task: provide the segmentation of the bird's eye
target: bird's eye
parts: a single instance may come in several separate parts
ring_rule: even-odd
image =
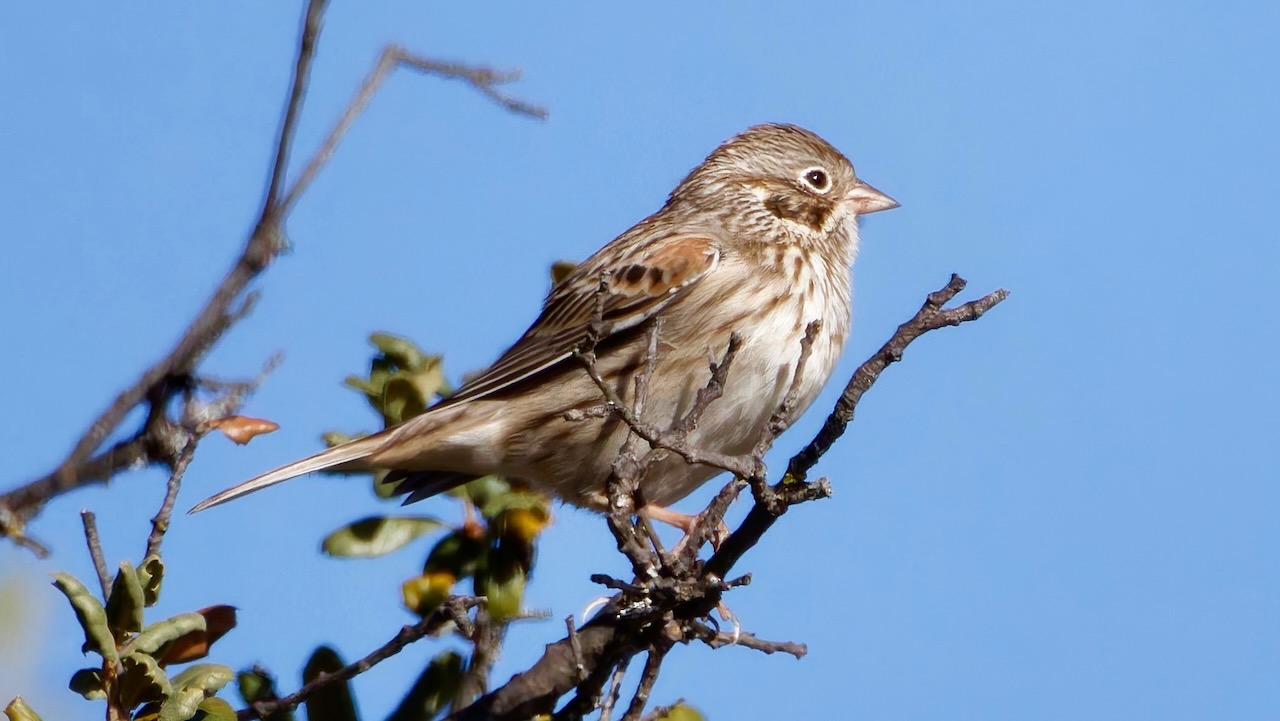
[[[821,192],[826,192],[830,186],[830,180],[828,174],[822,168],[813,168],[806,171],[803,175],[804,181],[815,190]]]

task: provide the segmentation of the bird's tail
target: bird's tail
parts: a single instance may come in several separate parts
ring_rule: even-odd
[[[285,465],[260,475],[214,495],[195,505],[188,513],[195,513],[262,489],[302,475],[350,464],[355,464],[369,457],[381,447],[385,439],[381,432],[367,437],[355,440],[333,447],[311,456]]]

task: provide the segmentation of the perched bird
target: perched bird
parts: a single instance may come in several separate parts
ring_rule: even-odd
[[[795,125],[769,124],[753,127],[721,144],[673,190],[664,206],[586,259],[552,289],[537,320],[492,366],[424,413],[398,425],[277,468],[213,496],[192,508],[193,513],[297,476],[326,469],[358,470],[391,469],[407,502],[431,496],[483,475],[496,474],[524,481],[571,504],[595,510],[607,509],[606,480],[629,429],[617,415],[584,412],[602,405],[602,393],[573,354],[596,320],[597,371],[627,404],[635,400],[634,378],[646,367],[649,328],[661,317],[657,356],[643,410],[643,420],[665,429],[685,414],[710,376],[709,360],[722,357],[733,332],[742,340],[722,396],[707,407],[689,441],[697,447],[732,454],[749,453],[792,384],[806,326],[816,319],[822,323],[799,383],[795,416],[811,404],[830,375],[851,328],[851,268],[858,246],[857,216],[898,207],[898,202],[857,178],[852,163],[821,137]],[[644,471],[639,490],[656,515],[720,472],[668,452]]]

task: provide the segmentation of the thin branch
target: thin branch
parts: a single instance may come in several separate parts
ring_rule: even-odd
[[[143,559],[159,555],[163,538],[168,529],[182,479],[193,457],[198,438],[193,433],[184,448],[180,452],[175,462],[166,487],[166,492],[160,508],[151,520],[152,529],[149,534]]]
[[[645,665],[637,688],[625,714],[621,717],[621,721],[639,721],[650,696],[653,687],[656,682],[661,665],[668,649],[664,648],[653,648],[648,651]]]
[[[288,213],[288,206],[281,205],[280,198],[287,170],[289,158],[310,76],[311,67],[316,51],[316,45],[321,29],[322,20],[328,0],[310,0],[304,17],[289,96],[276,145],[275,157],[268,187],[261,214],[264,219],[274,215]]]
[[[846,427],[859,400],[887,366],[900,358],[905,347],[925,332],[977,319],[1008,296],[1004,289],[949,310],[943,307],[964,288],[964,281],[954,275],[944,288],[930,296],[916,316],[900,326],[889,341],[855,372],[823,429],[789,464],[789,472],[775,485],[765,485],[743,523],[699,569],[695,564],[688,572],[648,579],[641,576],[632,585],[602,576],[592,578],[621,590],[602,612],[576,631],[575,640],[565,639],[548,645],[542,657],[525,671],[465,709],[458,710],[450,719],[517,719],[550,712],[557,699],[579,685],[583,666],[594,681],[603,670],[614,671],[620,659],[677,642],[697,639],[716,646],[732,640],[732,635],[717,633],[699,622],[719,601],[721,592],[745,582],[745,577],[727,583],[721,580],[790,505],[830,495],[832,485],[825,479],[806,483],[803,477]],[[650,433],[656,446],[664,440],[659,432],[624,415],[629,409],[595,373],[595,380],[612,412],[618,413],[641,438]],[[799,656],[807,650],[799,643],[765,641],[740,632],[737,643],[767,653],[788,653]],[[733,482],[718,494],[703,518],[709,523],[733,493]],[[734,465],[748,479],[757,457],[734,458]],[[785,426],[793,409],[786,399],[775,415],[776,427]],[[593,347],[580,349],[579,355],[590,376],[594,369]]]
[[[750,476],[754,470],[741,457],[698,448],[689,443],[682,433],[665,431],[638,417],[601,375],[596,366],[594,351],[579,349],[573,352],[583,365],[589,377],[602,393],[610,410],[618,415],[634,433],[654,447],[664,449],[679,455],[689,463],[711,466],[741,476]],[[735,334],[730,341],[729,347],[719,364],[712,364],[713,374],[709,387],[717,380],[717,370],[723,368],[726,373],[740,343]],[[700,390],[699,398],[707,398],[705,404],[714,399],[714,391],[709,391],[705,394]],[[694,414],[693,425],[702,409],[696,401],[690,412]]]
[[[285,246],[284,223],[294,206],[332,155],[342,137],[371,100],[389,71],[400,65],[447,78],[461,79],[511,112],[539,118],[547,116],[544,109],[503,94],[498,87],[517,79],[520,73],[438,61],[417,56],[395,45],[387,48],[331,132],[304,167],[297,181],[285,191],[287,171],[319,40],[327,0],[310,0],[304,15],[291,79],[261,211],[240,254],[176,343],[161,360],[145,370],[135,382],[120,392],[79,438],[66,458],[51,472],[0,495],[0,535],[43,555],[48,551],[25,533],[25,527],[52,498],[84,486],[102,482],[126,470],[159,463],[172,468],[179,445],[171,442],[170,432],[176,424],[164,415],[169,403],[195,375],[194,369],[226,332],[249,312],[256,296],[246,292],[248,285],[273,263]],[[148,422],[128,439],[98,453],[105,440],[117,432],[132,410],[149,404]]]
[[[96,523],[96,518],[93,512],[86,509],[81,511],[81,515],[86,542],[93,565],[101,587],[103,602],[109,601],[111,590],[111,579],[102,548]]]
[[[616,682],[617,674],[624,671],[630,661],[629,656],[611,665],[600,665],[577,685],[575,696],[562,708],[551,715],[552,721],[578,721],[599,707],[602,708],[607,699],[603,699],[605,682],[609,682],[611,676]],[[601,721],[606,721],[602,716]]]
[[[582,681],[586,679],[588,675],[582,657],[582,651],[580,642],[577,635],[577,631],[573,615],[571,614],[565,618],[565,624],[567,628],[571,651],[574,653],[575,669],[578,673],[578,682]]]
[[[821,320],[813,320],[806,326],[805,333],[801,340],[800,352],[798,356],[792,381],[779,407],[771,417],[757,442],[752,454],[757,457],[762,458],[779,434],[783,432],[794,420],[794,415],[804,377],[813,349],[813,344],[822,326]]]
[[[283,215],[272,201],[283,181],[289,145],[303,101],[311,59],[314,54],[320,28],[319,16],[325,0],[310,0],[295,66],[298,72],[293,79],[268,187],[267,199],[255,227],[233,265],[175,345],[162,360],[148,368],[137,381],[120,393],[89,427],[56,470],[0,497],[0,507],[7,509],[20,524],[30,520],[53,497],[91,483],[102,482],[126,468],[164,461],[152,454],[153,444],[164,441],[149,432],[165,430],[150,421],[133,439],[93,458],[94,451],[118,428],[131,410],[151,399],[150,419],[163,415],[168,400],[177,389],[171,380],[191,376],[192,370],[242,314],[246,306],[235,307],[250,282],[269,266],[281,249]]]
[[[614,669],[610,683],[609,690],[605,695],[600,704],[600,712],[599,721],[610,721],[613,709],[620,697],[622,682],[625,676],[626,670],[626,666],[619,666]]]
[[[759,651],[769,655],[776,653],[784,653],[792,655],[798,660],[807,654],[807,646],[802,643],[785,641],[779,642],[763,640],[748,632],[740,632],[736,635],[731,633],[719,632],[705,626],[701,626],[697,628],[697,638],[712,648],[719,648],[727,646],[738,646]]]
[[[390,73],[402,65],[421,72],[449,79],[459,79],[497,102],[509,111],[539,119],[546,119],[547,111],[539,106],[512,98],[500,92],[496,87],[520,79],[520,71],[499,71],[486,67],[434,60],[412,53],[398,45],[389,45],[383,49],[374,67],[361,84],[342,115],[303,170],[281,204],[282,211],[287,213],[310,185],[322,167],[326,164],[353,123],[363,112]]]
[[[466,668],[457,685],[454,704],[455,708],[465,706],[487,691],[489,676],[501,650],[507,627],[505,623],[494,623],[490,618],[485,608],[481,607],[477,612],[471,631],[467,636],[472,643],[472,652]]]
[[[946,285],[928,296],[920,310],[909,320],[899,326],[891,338],[855,371],[835,407],[816,436],[790,460],[785,476],[758,500],[739,527],[706,563],[703,572],[723,577],[791,505],[799,502],[830,496],[830,484],[824,479],[814,483],[805,483],[808,472],[843,433],[854,416],[857,404],[888,366],[901,359],[906,347],[927,332],[976,320],[1008,297],[1008,290],[1001,289],[951,309],[945,309],[944,305],[964,289],[966,282],[954,273]]]
[[[258,701],[236,713],[239,720],[266,718],[279,711],[291,711],[313,694],[330,685],[347,681],[395,655],[411,644],[425,637],[437,635],[445,630],[450,623],[462,626],[468,610],[481,604],[482,600],[472,597],[456,596],[451,598],[432,613],[415,624],[403,626],[396,636],[361,659],[345,666],[335,672],[322,674],[292,694],[276,699]]]

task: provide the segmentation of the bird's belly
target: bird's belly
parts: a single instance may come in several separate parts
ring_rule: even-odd
[[[786,426],[808,408],[827,381],[842,348],[848,321],[847,308],[832,315],[824,297],[770,312],[745,312],[729,320],[723,307],[709,310],[699,327],[670,322],[663,326],[659,353],[642,413],[643,420],[665,431],[694,409],[699,391],[711,380],[711,359],[721,360],[729,344],[729,331],[707,337],[706,326],[734,329],[744,339],[732,361],[721,395],[705,405],[688,440],[696,448],[741,456],[752,452],[771,417],[778,412],[795,376],[807,323],[820,318],[824,324],[816,335],[796,389],[795,405]],[[606,484],[629,430],[618,416],[566,419],[565,409],[599,408],[604,400],[599,390],[579,368],[559,384],[557,410],[536,424],[506,473],[524,477],[570,504],[601,510],[607,508]],[[645,502],[665,506],[676,503],[722,471],[705,466],[688,464],[681,456],[664,450],[643,471],[640,486]],[[609,358],[601,357],[601,376],[615,378],[608,371],[619,366],[642,367],[647,339],[643,338]],[[616,381],[615,389],[629,406],[634,403],[634,373]],[[650,450],[642,440],[635,449],[638,460]]]
[[[786,394],[792,387],[800,354],[803,329],[793,332],[789,327],[784,333],[751,333],[732,362],[722,395],[706,406],[689,441],[694,447],[733,455],[748,455],[754,450],[771,418],[780,411]],[[647,470],[641,484],[646,500],[662,506],[669,505],[688,495],[721,471],[707,466],[687,464],[681,456],[670,453]],[[796,388],[795,404],[786,419],[785,428],[811,405],[829,376],[839,352],[830,335],[818,333]],[[678,414],[667,417],[668,425],[692,407],[698,390],[707,384],[709,372],[689,378]]]

